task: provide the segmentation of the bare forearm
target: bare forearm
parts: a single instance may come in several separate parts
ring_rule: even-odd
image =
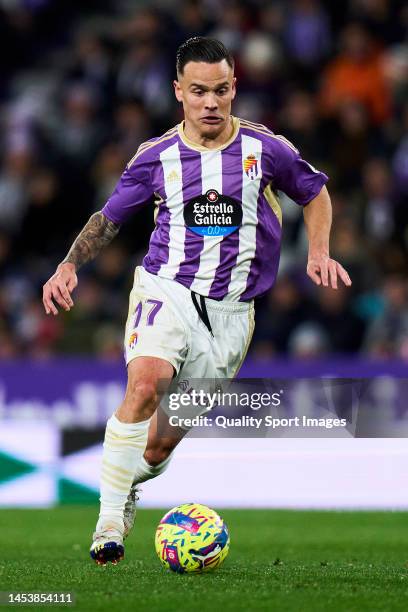
[[[304,209],[304,219],[307,231],[309,246],[309,257],[310,259],[315,253],[329,255],[329,242],[332,219],[332,208],[329,195],[325,186],[318,195]]]
[[[307,269],[307,274],[317,285],[330,286],[335,290],[338,286],[338,277],[347,286],[351,286],[351,280],[346,270],[337,261],[330,258],[329,251],[329,246],[330,232],[332,220],[332,209],[329,195],[326,187],[323,187],[319,195],[310,202],[304,209],[304,219],[307,231],[309,246]]]
[[[109,220],[100,212],[96,212],[91,217],[75,240],[62,263],[72,263],[77,271],[83,265],[96,257],[103,247],[107,246],[119,232],[120,226],[115,224]]]

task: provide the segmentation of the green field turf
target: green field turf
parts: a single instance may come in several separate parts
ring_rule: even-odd
[[[156,557],[153,541],[155,527],[164,512],[155,510],[139,510],[137,527],[127,542],[125,560],[117,566],[97,567],[88,557],[88,547],[96,516],[96,508],[75,506],[48,510],[0,510],[1,543],[0,574],[0,591],[73,591],[76,595],[76,606],[63,608],[87,611],[146,611],[180,612],[195,610],[199,612],[238,611],[297,611],[323,612],[402,611],[408,610],[408,513],[270,511],[266,510],[225,510],[220,513],[228,523],[231,533],[231,549],[225,564],[212,574],[194,575],[176,575],[164,570]],[[0,606],[0,610],[23,608],[19,606]]]

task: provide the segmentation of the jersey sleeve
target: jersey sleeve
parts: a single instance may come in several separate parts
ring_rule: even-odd
[[[109,220],[119,225],[125,222],[136,212],[137,212],[147,204],[153,195],[153,189],[150,177],[150,173],[149,164],[144,161],[136,160],[130,162],[123,173],[114,190],[111,196],[103,207],[102,212]]]
[[[269,159],[271,164],[272,178],[272,187],[283,192],[298,204],[303,206],[307,204],[319,194],[322,188],[328,182],[328,176],[316,169],[310,164],[302,158],[296,148],[288,141],[284,138],[279,136],[275,136],[271,145],[271,149],[269,152]]]

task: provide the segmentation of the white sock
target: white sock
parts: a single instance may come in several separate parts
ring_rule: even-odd
[[[134,477],[135,472],[146,448],[149,423],[150,419],[142,422],[129,424],[120,422],[114,414],[107,422],[104,444],[101,480],[100,513],[97,527],[109,519],[123,526],[123,511]]]
[[[156,466],[152,466],[146,462],[143,456],[140,459],[135,471],[134,483],[141,483],[153,478],[159,475],[166,470],[170,461],[172,457],[172,452],[165,460]]]

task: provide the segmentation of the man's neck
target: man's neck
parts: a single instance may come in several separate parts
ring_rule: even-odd
[[[196,131],[191,124],[190,125],[186,119],[184,122],[184,127],[183,131],[186,138],[195,144],[210,149],[215,149],[226,143],[232,136],[234,129],[233,117],[231,115],[225,127],[215,138],[209,138]]]

